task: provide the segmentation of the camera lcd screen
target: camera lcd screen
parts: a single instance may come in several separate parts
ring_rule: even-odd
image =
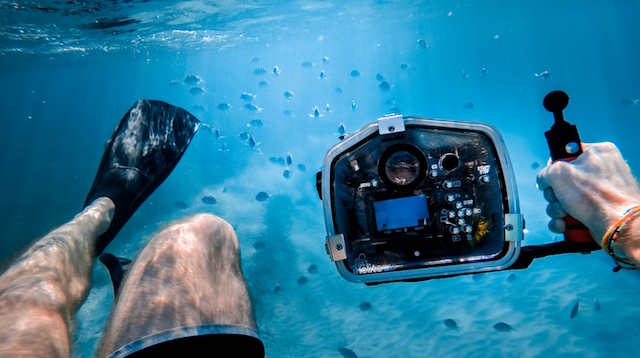
[[[426,225],[429,217],[427,199],[425,195],[420,195],[402,198],[373,202],[377,229],[379,231],[389,230]]]

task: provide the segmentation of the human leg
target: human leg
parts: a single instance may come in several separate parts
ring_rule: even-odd
[[[90,276],[94,258],[96,238],[107,230],[114,214],[115,205],[109,198],[99,198],[87,207],[70,222],[56,229],[38,241],[16,260],[0,278],[0,348],[0,356],[12,357],[17,356],[40,357],[69,357],[69,338],[72,318],[88,294],[90,283]]]
[[[120,296],[107,325],[100,356],[104,358],[120,347],[152,334],[179,327],[190,327],[208,325],[224,325],[245,326],[256,330],[256,325],[247,285],[241,269],[238,239],[233,229],[226,221],[209,214],[200,214],[173,224],[156,235],[139,256],[122,286]]]

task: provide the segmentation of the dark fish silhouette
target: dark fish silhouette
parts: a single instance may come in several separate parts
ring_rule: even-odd
[[[255,99],[255,95],[252,94],[247,92],[243,92],[240,97],[242,100],[247,101],[253,101],[251,100]]]
[[[212,205],[217,203],[217,200],[212,196],[206,196],[201,199],[203,203],[208,205]]]
[[[381,73],[377,73],[376,76],[376,80],[380,81],[384,81],[385,79],[385,78]]]
[[[198,83],[199,81],[200,83],[200,79],[198,76],[192,75],[187,75],[184,80],[183,82],[186,84],[193,85]]]
[[[256,249],[262,249],[266,248],[267,245],[266,244],[264,241],[258,241],[254,243],[253,247]]]
[[[311,264],[308,268],[307,271],[311,274],[316,274],[318,270],[316,265],[315,264]]]
[[[402,63],[400,66],[401,69],[403,70],[407,70],[410,66],[410,65],[406,63]]]
[[[330,112],[330,108],[331,109],[329,104],[327,103],[325,107],[325,112],[328,113]]]
[[[470,76],[463,70],[461,74],[462,81],[463,80],[464,80],[468,77]]]
[[[246,103],[244,106],[245,109],[256,112],[262,112],[262,108],[258,107],[255,105],[251,103]]]
[[[113,18],[100,18],[90,22],[83,25],[84,28],[100,30],[105,30],[112,29],[129,25],[141,22],[141,20],[127,17],[118,16]],[[128,32],[132,32],[136,30],[134,27],[133,29],[123,30],[112,30],[107,32],[116,34]],[[38,5],[38,10],[43,10],[47,8]]]
[[[401,110],[396,106],[391,106],[389,109],[389,113],[396,113],[396,114],[401,112]]]
[[[343,92],[341,88],[340,87],[336,87],[335,90],[335,92],[340,93],[341,93]]]
[[[273,72],[274,75],[277,76],[281,73],[281,71],[278,66],[275,66],[272,72]]]
[[[468,102],[462,106],[466,110],[470,110],[474,108],[474,107],[473,103],[469,102]]]
[[[480,281],[484,279],[484,278],[483,274],[477,273],[475,274],[473,274],[472,277],[473,281]]]
[[[488,72],[489,71],[485,68],[482,68],[481,71],[481,75],[486,75]]]
[[[421,38],[417,40],[418,45],[421,47],[426,49],[428,46],[426,40],[425,40]]]
[[[536,169],[540,168],[540,164],[537,162],[533,162],[531,166],[531,168],[535,170]]]
[[[343,135],[346,134],[346,126],[341,122],[338,127],[338,133],[339,135]]]
[[[639,101],[639,99],[634,99],[626,98],[621,101],[620,104],[624,106],[631,106],[636,105]]]
[[[576,302],[572,308],[570,314],[570,319],[574,319],[577,315],[579,311],[579,301],[576,301]]]
[[[511,274],[507,277],[507,281],[511,283],[515,282],[516,280],[516,275],[512,273],[513,274]]]
[[[350,74],[351,74],[352,77],[356,77],[360,76],[360,72],[357,70],[352,70]]]
[[[297,165],[298,170],[302,172],[305,172],[306,170],[306,166],[303,164],[301,163]]]
[[[253,63],[257,63],[259,62],[259,58],[258,57],[254,57],[251,61]]]
[[[219,105],[218,103],[217,109],[222,110],[226,110],[232,107],[231,106],[231,105],[227,103],[220,103]]]
[[[384,81],[383,81],[379,84],[379,88],[383,91],[389,91],[391,87],[388,82]]]
[[[515,329],[508,324],[503,322],[498,322],[500,323],[496,323],[493,327],[496,331],[501,332],[506,332],[515,331]]]
[[[261,87],[266,87],[270,84],[268,82],[263,80],[264,81],[260,81],[258,85]]]
[[[360,310],[365,311],[369,311],[372,307],[372,305],[368,302],[364,301],[366,302],[362,302],[359,306]]]
[[[285,97],[288,99],[290,99],[296,96],[295,95],[292,91],[285,91],[283,95]]]
[[[593,302],[593,306],[594,310],[599,311],[601,310],[601,307],[599,302],[596,297],[595,299],[594,297]]]
[[[259,128],[263,126],[263,122],[259,119],[254,119],[249,122],[248,126],[255,127]]]
[[[288,154],[286,158],[286,161],[287,165],[291,165],[293,161],[291,152],[288,152]]]
[[[355,101],[356,100],[352,100],[351,107],[352,110],[356,110],[357,109],[357,105]]]
[[[341,347],[336,349],[338,350],[338,352],[345,358],[358,358],[358,356],[351,350],[347,348]]]
[[[545,70],[539,74],[534,74],[538,79],[543,80],[548,79],[550,77],[550,73],[549,72]]]
[[[452,319],[445,319],[443,323],[447,328],[452,329],[458,331],[459,327],[456,321]]]
[[[244,132],[239,133],[238,135],[239,139],[243,141],[249,139],[249,135],[248,133],[243,131]]]
[[[330,62],[329,58],[326,56],[325,55],[322,59],[322,62],[326,64]]]
[[[290,168],[288,167],[286,167],[283,173],[284,178],[287,179],[291,178],[292,174],[292,172]]]
[[[193,87],[188,91],[192,94],[201,94],[205,92],[203,88],[196,86],[194,87]]]
[[[169,86],[178,86],[182,84],[183,83],[179,80],[174,80],[176,79],[169,81]]]
[[[188,208],[189,206],[183,201],[176,201],[175,203],[174,201],[174,206],[179,209],[183,210]]]
[[[278,157],[276,160],[277,164],[284,165],[285,165],[285,159],[282,157]]]
[[[201,112],[206,111],[205,107],[204,107],[201,105],[195,105],[191,108],[195,111],[197,111]]]
[[[254,147],[260,144],[260,142],[256,142],[255,138],[249,134],[248,137],[248,142],[249,146],[253,148]]]
[[[310,68],[314,66],[315,64],[308,61],[304,61],[303,63],[302,61],[302,66],[306,68]]]
[[[284,112],[283,110],[283,114],[286,116],[290,116],[289,117],[293,116],[292,112],[289,110],[285,110]]]
[[[321,79],[323,79],[327,78],[324,70],[322,70],[319,75],[320,80]]]
[[[259,67],[255,69],[254,69],[253,73],[256,75],[262,75],[266,74],[267,70],[265,68]]]
[[[270,195],[265,192],[260,192],[256,195],[255,199],[260,202],[263,202],[269,199],[270,197]]]
[[[273,156],[269,158],[269,161],[272,163],[277,164],[277,158]]]
[[[280,292],[282,289],[281,285],[278,283],[276,283],[274,287],[273,292],[276,293]]]
[[[304,276],[301,276],[297,281],[298,284],[300,285],[304,285],[308,283],[308,278]]]

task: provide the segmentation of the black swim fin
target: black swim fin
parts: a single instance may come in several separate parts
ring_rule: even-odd
[[[121,283],[124,277],[125,267],[131,263],[131,260],[125,258],[117,257],[112,254],[108,253],[102,253],[99,257],[99,259],[106,268],[108,269],[112,283],[114,292],[114,301],[117,300]]]
[[[99,236],[96,246],[96,257],[100,254],[113,239],[137,209],[168,176],[175,167],[184,153],[200,124],[199,120],[185,110],[160,101],[150,100],[138,100],[124,116],[109,141],[98,169],[95,179],[86,199],[83,208],[89,205],[99,197],[109,197],[115,203],[115,213],[110,225],[106,232]]]

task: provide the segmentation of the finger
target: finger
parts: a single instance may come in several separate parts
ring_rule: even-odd
[[[547,166],[541,169],[537,174],[536,178],[537,186],[539,190],[544,191],[548,188],[550,187],[547,177],[548,175],[549,165],[547,165]]]
[[[559,202],[555,201],[557,202],[552,202],[547,205],[546,211],[548,216],[554,219],[559,219],[563,218],[568,215],[567,214],[567,213]]]
[[[548,226],[549,230],[554,233],[560,234],[565,232],[566,228],[566,224],[564,220],[562,219],[553,219],[549,221]]]
[[[545,189],[543,195],[545,199],[546,200],[550,203],[554,202],[558,202],[558,200],[555,194],[555,193],[551,187],[549,187]]]

